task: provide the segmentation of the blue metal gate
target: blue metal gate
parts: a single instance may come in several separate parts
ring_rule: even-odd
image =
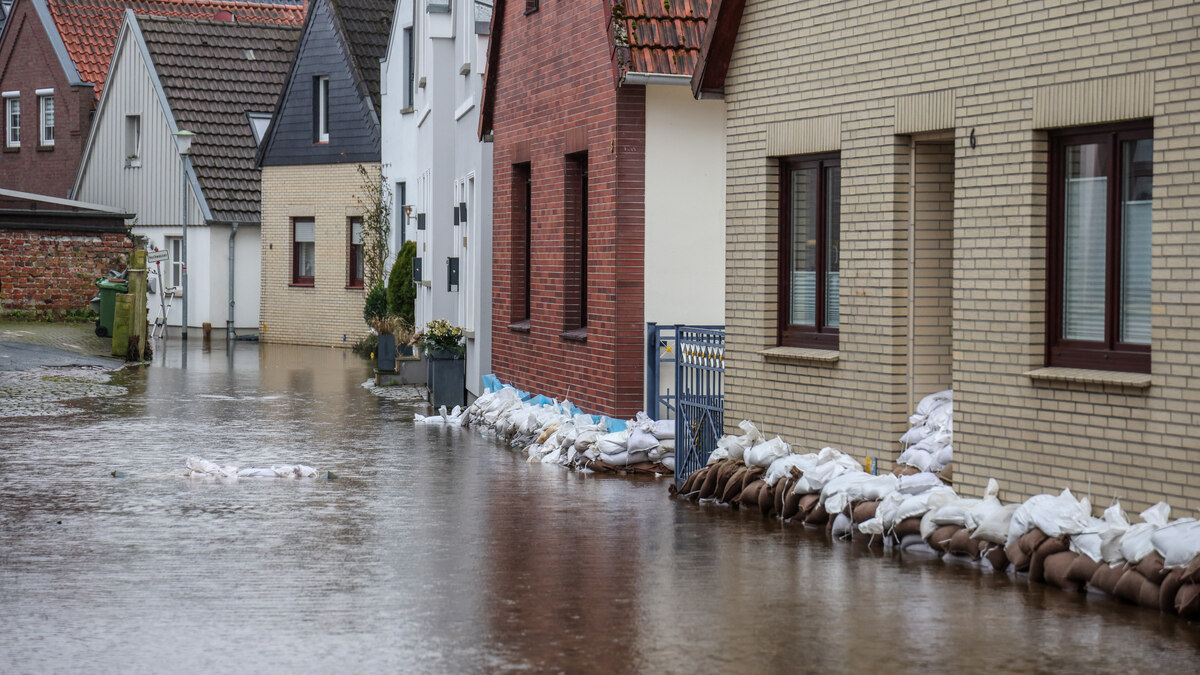
[[[716,328],[675,325],[676,450],[675,455],[675,481],[678,486],[693,472],[704,466],[723,432],[724,329]]]

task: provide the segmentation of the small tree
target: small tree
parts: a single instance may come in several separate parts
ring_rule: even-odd
[[[381,170],[377,169],[372,173],[360,163],[356,168],[362,179],[361,194],[356,198],[362,211],[364,283],[367,288],[384,285],[384,270],[390,251],[388,242],[391,232],[390,222],[392,193],[384,181]]]
[[[407,320],[411,326],[415,321],[415,305],[416,289],[412,277],[413,261],[416,257],[417,249],[414,241],[405,241],[401,247],[396,261],[393,265],[389,278],[387,293],[388,299],[388,308],[391,314],[398,316]]]

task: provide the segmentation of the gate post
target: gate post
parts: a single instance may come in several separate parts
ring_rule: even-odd
[[[657,356],[658,334],[657,322],[646,322],[646,353],[645,370],[646,374],[645,411],[650,418],[657,421],[659,417],[657,404],[659,385],[659,365]]]

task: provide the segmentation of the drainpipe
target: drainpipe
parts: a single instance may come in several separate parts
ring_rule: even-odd
[[[665,74],[637,72],[627,72],[623,79],[623,84],[636,85],[662,85],[691,86],[691,75]]]
[[[235,340],[234,321],[235,299],[234,279],[235,281],[235,241],[239,226],[239,223],[233,222],[231,228],[231,233],[229,239],[229,251],[228,308],[227,331],[227,341]]]

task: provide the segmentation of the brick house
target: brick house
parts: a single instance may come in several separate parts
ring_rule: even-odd
[[[393,10],[392,0],[312,0],[285,84],[256,160],[262,171],[261,317],[259,339],[269,342],[348,347],[369,332],[362,315],[365,297],[362,257],[362,201],[364,180],[380,176],[380,60],[386,52]],[[359,175],[361,165],[369,178]]]
[[[1068,1],[995,3],[897,3],[722,0],[716,3],[693,88],[700,94],[724,94],[728,116],[726,419],[752,418],[811,449],[830,444],[858,456],[896,457],[908,415],[922,395],[951,386],[955,392],[954,477],[965,494],[980,494],[988,477],[997,477],[1009,501],[1068,486],[1098,505],[1119,497],[1132,512],[1162,498],[1185,511],[1200,506],[1200,453],[1196,445],[1200,382],[1192,363],[1200,348],[1200,283],[1194,275],[1200,189],[1195,158],[1200,150],[1200,66],[1191,58],[1200,7],[1193,3],[1139,1],[1096,7]]]
[[[724,213],[724,109],[722,101],[695,101],[687,90],[708,15],[708,1],[606,0],[576,3],[498,0],[495,4],[481,112],[480,134],[493,139],[493,369],[499,378],[528,390],[571,400],[589,411],[629,417],[643,404],[645,322],[715,324],[723,323]]]
[[[0,150],[0,186],[10,189],[66,197],[72,187],[126,8],[138,14],[199,18],[225,12],[240,19],[279,23],[299,23],[303,16],[302,0],[275,0],[269,3],[237,0],[19,0],[12,5],[0,39],[0,91],[3,95],[5,138]]]

